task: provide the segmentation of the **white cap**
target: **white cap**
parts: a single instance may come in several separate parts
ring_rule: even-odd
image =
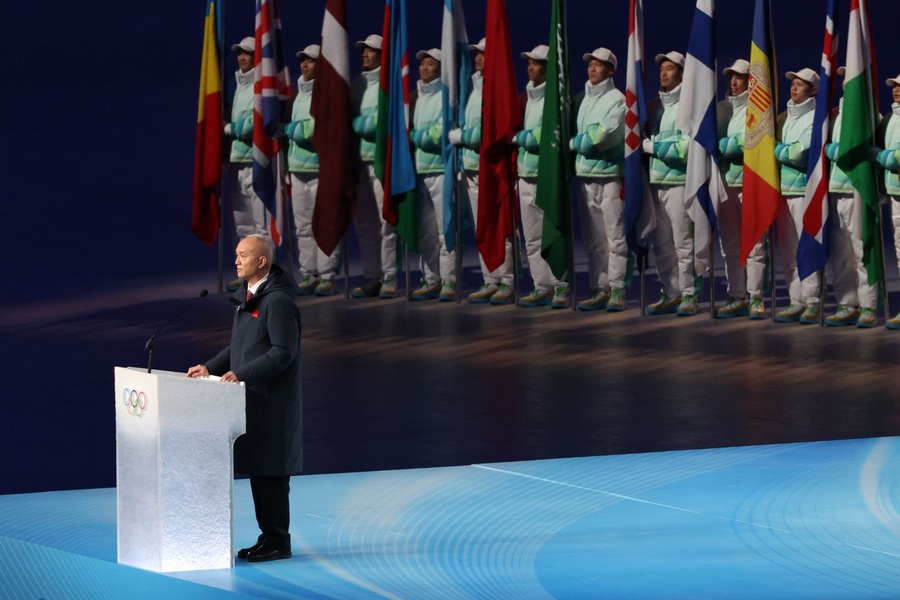
[[[469,47],[470,50],[474,50],[482,52],[485,52],[485,48],[486,38],[482,38],[477,44],[470,44]]]
[[[898,85],[900,85],[900,74],[898,74],[898,76],[894,78],[889,78],[886,80],[886,84],[890,87],[894,87]]]
[[[375,50],[382,51],[382,36],[377,34],[372,34],[367,36],[365,40],[355,42],[355,47],[368,47]]]
[[[723,69],[723,74],[727,76],[737,75],[741,75],[745,76],[749,74],[749,61],[742,59],[738,59],[729,67]]]
[[[585,53],[582,58],[589,63],[593,59],[594,59],[611,64],[614,70],[617,68],[617,59],[614,53],[608,49],[603,47],[595,49],[592,53]]]
[[[316,44],[311,44],[296,54],[297,58],[303,59],[304,58],[308,58],[314,60],[318,60],[320,52],[320,46]]]
[[[796,72],[792,71],[786,72],[786,78],[792,81],[798,78],[808,83],[813,87],[817,87],[819,82],[819,77],[816,72],[809,68],[804,68]]]
[[[531,59],[537,61],[541,61],[546,62],[548,58],[549,51],[549,47],[546,45],[540,44],[542,45],[535,46],[531,52],[522,52],[520,57],[527,59]]]
[[[661,64],[666,61],[670,61],[681,67],[683,69],[685,65],[685,59],[684,55],[679,52],[675,51],[671,51],[665,54],[660,54],[656,55],[655,60],[656,64]]]
[[[441,50],[437,48],[432,48],[428,50],[421,50],[416,53],[416,58],[421,62],[425,57],[430,57],[439,62],[441,62],[442,58]]]
[[[243,51],[252,53],[255,52],[255,37],[245,37],[237,44],[232,45],[230,50],[237,52]]]

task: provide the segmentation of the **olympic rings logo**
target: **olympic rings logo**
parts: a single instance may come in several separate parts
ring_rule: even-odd
[[[142,417],[148,406],[148,399],[146,394],[142,391],[132,390],[128,388],[123,389],[122,401],[126,408],[129,415],[138,417]]]

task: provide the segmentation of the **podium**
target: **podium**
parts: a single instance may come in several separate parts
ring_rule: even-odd
[[[217,380],[189,378],[183,373],[115,367],[116,408],[117,534],[118,562],[150,571],[163,572],[230,568],[234,566],[232,509],[233,505],[233,442],[245,429],[245,389],[243,384],[223,383]]]

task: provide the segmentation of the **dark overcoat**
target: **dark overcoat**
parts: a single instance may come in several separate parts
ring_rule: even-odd
[[[231,370],[246,387],[246,433],[237,439],[235,445],[235,471],[251,475],[293,475],[302,472],[302,405],[300,340],[301,330],[299,310],[295,301],[296,287],[291,277],[275,264],[267,279],[250,300],[246,302],[246,286],[242,286],[229,300],[238,306],[234,317],[231,344],[205,365],[211,374],[220,376]]]

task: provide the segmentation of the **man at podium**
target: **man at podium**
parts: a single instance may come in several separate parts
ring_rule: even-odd
[[[238,557],[255,563],[291,557],[289,526],[290,518],[289,492],[291,476],[302,471],[302,406],[300,341],[301,331],[299,311],[295,303],[296,285],[289,274],[273,263],[274,245],[267,236],[252,233],[237,244],[235,263],[238,277],[246,283],[229,299],[238,306],[234,318],[230,345],[209,361],[192,367],[186,372],[189,377],[221,376],[223,382],[244,382],[246,389],[246,433],[235,441],[235,470],[249,475],[256,516],[261,533],[255,545],[238,551]]]

